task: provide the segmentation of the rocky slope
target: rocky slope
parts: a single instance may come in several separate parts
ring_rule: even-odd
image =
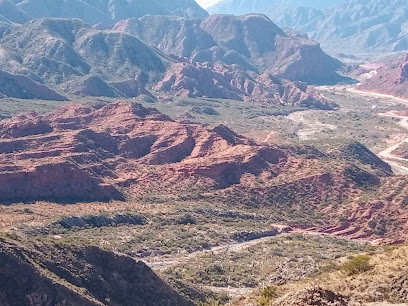
[[[324,42],[323,46],[327,49],[336,50],[342,50],[342,52],[347,54],[352,52],[358,55],[362,53],[369,53],[370,50],[374,54],[381,52],[387,52],[407,50],[408,46],[407,17],[407,13],[406,9],[408,2],[404,0],[391,1],[385,0],[372,0],[366,1],[352,0],[343,1],[325,15],[325,19],[320,23],[316,32],[311,34],[314,39]]]
[[[222,15],[213,15],[201,21],[164,16],[146,16],[139,19],[132,19],[121,21],[115,25],[114,30],[127,32],[150,44],[166,53],[170,53],[180,57],[186,57],[195,62],[205,62],[216,63],[220,62],[230,65],[235,64],[246,70],[255,71],[259,73],[267,72],[279,77],[294,80],[298,80],[313,83],[330,83],[345,80],[336,73],[342,64],[329,56],[322,51],[317,43],[310,40],[303,36],[294,36],[286,33],[265,16],[261,14],[251,14],[242,16]]]
[[[237,0],[222,0],[208,9],[209,14],[217,14],[228,13],[236,15],[241,15],[280,6],[283,4],[287,4],[288,7],[309,7],[317,10],[320,9],[326,9],[331,7],[339,2],[341,0],[259,0],[255,1]],[[277,14],[282,12],[276,12]]]
[[[34,81],[28,77],[21,75],[13,75],[4,71],[0,71],[0,97],[9,97],[25,99],[34,99],[51,100],[64,101],[68,99],[45,86]]]
[[[23,243],[19,241],[0,238],[0,259],[1,263],[0,272],[0,304],[6,306],[29,305],[35,306],[44,305],[172,305],[191,305],[160,279],[143,262],[136,262],[129,257],[122,256],[93,247],[79,247],[56,244],[52,245]]]
[[[29,19],[29,16],[24,12],[17,7],[12,1],[8,0],[1,0],[0,3],[0,20],[6,22],[26,23]]]
[[[69,3],[65,1],[35,0],[17,0],[13,1],[7,0],[2,0],[0,4],[1,11],[4,18],[13,22],[23,23],[30,19],[37,18],[79,18],[92,25],[98,24],[103,27],[111,25],[116,21],[123,19],[135,17],[140,17],[144,15],[174,15],[192,18],[203,18],[209,14],[203,9],[193,0],[182,0],[174,1],[140,0],[136,1],[128,0],[123,1],[117,0],[102,0],[98,1],[86,0],[71,0]]]
[[[115,31],[98,31],[78,19],[37,19],[26,24],[10,26],[1,40],[0,63],[5,71],[15,74],[20,74],[67,94],[116,97],[117,96],[131,97],[140,94],[147,93],[144,86],[149,77],[154,77],[165,72],[168,59],[133,36]],[[141,78],[141,71],[148,76]],[[56,99],[50,93],[48,99]],[[26,97],[39,98],[33,95]],[[113,82],[112,87],[108,83]]]
[[[323,109],[332,109],[335,105],[321,96],[318,91],[305,83],[282,80],[266,73],[259,76],[255,75],[252,77],[246,72],[238,68],[219,64],[213,65],[206,63],[202,64],[196,63],[177,63],[167,73],[163,80],[156,85],[155,89],[161,92],[165,92],[175,96],[220,98],[236,100],[245,100],[263,104],[300,105],[305,107]]]
[[[213,14],[228,13],[237,13],[241,14],[255,12],[261,12],[266,14],[280,26],[294,28],[299,31],[308,33],[310,37],[322,43],[323,49],[331,54],[337,54],[341,53],[347,55],[352,54],[364,57],[371,54],[385,53],[395,51],[407,50],[408,46],[406,0],[391,1],[387,0],[339,0],[320,2],[322,1],[277,1],[273,0],[255,1],[225,0],[210,8],[209,12]]]
[[[206,50],[216,45],[214,38],[200,27],[200,22],[197,20],[189,19],[173,16],[156,16],[149,15],[139,18],[133,18],[120,21],[114,26],[113,30],[122,31],[131,34],[148,43],[158,48],[165,53],[185,57],[191,57],[194,52]]]
[[[244,172],[257,173],[269,167],[269,163],[277,163],[286,155],[282,152],[268,147],[259,146],[223,127],[212,130],[196,124],[186,124],[175,122],[154,109],[147,109],[138,104],[118,103],[101,107],[72,106],[46,115],[27,114],[3,121],[0,128],[1,146],[1,183],[0,192],[2,201],[30,201],[34,200],[71,201],[83,201],[123,199],[123,186],[130,194],[151,184],[158,184],[157,180],[170,188],[192,179],[201,181],[209,186],[226,186],[237,183]],[[159,172],[163,173],[161,177],[154,176]]]
[[[408,55],[401,55],[399,56],[393,57],[385,62],[381,63],[379,68],[375,70],[375,72],[372,77],[364,79],[359,87],[360,89],[364,90],[378,93],[387,94],[408,99],[408,90],[407,86],[408,82]]]
[[[335,82],[343,79],[335,72],[342,64],[326,55],[317,44],[303,37],[289,36],[263,15],[249,15],[240,17],[226,16],[213,16],[201,21],[172,16],[147,16],[137,19],[128,19],[117,23],[113,30],[98,30],[77,19],[36,19],[22,25],[8,24],[0,41],[0,63],[3,69],[9,73],[21,75],[58,91],[63,95],[75,96],[135,97],[141,95],[154,96],[149,89],[162,90],[168,93],[189,92],[189,96],[203,96],[242,100],[248,97],[283,104],[299,104],[324,108],[326,103],[318,94],[302,85],[279,79],[300,80],[313,83]],[[210,68],[211,72],[201,73],[200,78],[205,77],[206,87],[201,86],[199,93],[192,93],[197,89],[191,88],[191,82],[177,82],[177,90],[161,86],[180,72],[179,79],[187,79],[179,67],[195,67],[202,71],[209,61],[211,67],[222,67],[214,64],[220,62],[225,64],[223,73],[218,73],[216,69]],[[219,80],[228,74],[232,74],[234,80]],[[45,95],[24,95],[28,98],[41,98]],[[268,38],[259,35],[261,28]],[[46,98],[56,99],[55,94]],[[199,75],[194,75],[192,79],[197,79]]]

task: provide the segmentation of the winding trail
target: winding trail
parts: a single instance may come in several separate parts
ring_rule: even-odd
[[[234,243],[211,247],[209,249],[197,251],[188,254],[182,253],[178,256],[172,257],[166,259],[160,258],[152,258],[152,260],[144,261],[147,265],[153,269],[160,270],[164,270],[172,267],[179,264],[188,263],[193,259],[195,259],[200,256],[207,255],[215,255],[223,253],[230,253],[239,252],[257,244],[266,242],[276,238],[280,236],[293,234],[299,232],[283,225],[273,225],[274,228],[279,229],[277,234],[246,241]]]
[[[408,143],[408,137],[401,141],[389,147],[378,154],[379,156],[385,160],[394,167],[394,168],[399,170],[399,174],[408,174],[408,167],[403,166],[396,162],[397,161],[407,162],[408,164],[408,159],[403,158],[393,155],[392,153],[405,143]],[[379,116],[395,118],[397,118],[401,120],[398,124],[402,127],[407,129],[408,131],[408,117],[405,116],[395,115],[388,113],[384,113],[386,114],[379,114]]]
[[[408,163],[408,159],[402,158],[391,154],[402,145],[405,143],[408,143],[408,137],[382,151],[377,155],[390,164],[393,168],[395,173],[401,175],[408,175],[408,167],[402,165],[398,162],[404,162]],[[368,97],[374,98],[389,99],[396,103],[400,103],[408,105],[408,99],[406,99],[387,94],[385,94],[360,90],[355,87],[343,87],[348,92],[354,94],[361,97],[370,98]],[[382,114],[377,114],[380,116],[387,117],[396,118],[400,119],[399,125],[404,128],[408,130],[408,116],[402,116],[390,113],[384,113]],[[322,86],[322,88],[328,89],[328,86]]]
[[[354,93],[361,96],[371,97],[382,98],[386,98],[391,99],[400,103],[402,103],[408,105],[408,99],[406,99],[394,96],[388,94],[384,94],[372,92],[365,91],[357,89],[353,87],[349,87],[345,89],[349,92]]]
[[[300,234],[310,236],[335,236],[334,234],[321,232],[314,229],[308,229],[292,228],[288,226],[279,224],[275,224],[271,226],[279,231],[277,234],[241,242],[232,243],[214,247],[204,250],[196,251],[188,254],[182,253],[177,256],[174,256],[167,258],[158,257],[147,260],[143,260],[150,268],[157,270],[162,271],[180,264],[189,263],[194,259],[204,255],[215,255],[223,253],[237,253],[256,245],[268,242],[279,237],[289,236],[295,234]],[[365,241],[359,241],[362,243],[368,243]],[[348,237],[340,237],[344,239]],[[356,242],[360,240],[352,240]]]

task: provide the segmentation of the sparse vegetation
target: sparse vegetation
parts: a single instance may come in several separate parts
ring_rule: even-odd
[[[360,255],[351,259],[343,264],[341,269],[348,275],[354,275],[369,271],[373,268],[370,264],[370,256],[368,255]]]
[[[268,306],[272,304],[273,300],[277,298],[280,295],[278,295],[276,287],[270,286],[268,286],[261,290],[259,297],[257,301],[260,306]]]

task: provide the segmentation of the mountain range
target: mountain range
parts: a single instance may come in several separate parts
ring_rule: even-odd
[[[281,1],[271,0],[259,1],[223,0],[207,10],[212,14],[243,14],[253,12],[263,12],[281,27],[289,27],[308,34],[311,38],[320,42],[323,49],[331,54],[350,55],[366,57],[371,54],[408,50],[408,19],[407,0],[345,0],[323,1]]]
[[[191,18],[204,18],[209,14],[203,9],[193,0],[179,0],[169,1],[147,0],[99,0],[97,1],[89,0],[0,0],[0,19],[2,19],[18,23],[23,23],[36,18],[76,18],[81,19],[92,25],[108,26],[119,20],[134,17],[140,17],[147,14],[156,15],[174,15]]]
[[[252,87],[266,87],[259,75],[266,74],[275,79],[274,84],[282,83],[307,93],[305,85],[300,86],[290,82],[297,81],[315,84],[325,84],[348,80],[335,72],[342,67],[342,63],[323,52],[318,44],[304,36],[283,31],[264,15],[252,14],[237,17],[230,15],[214,15],[200,20],[171,15],[149,15],[122,20],[112,25],[112,29],[101,29],[101,25],[91,26],[81,19],[67,18],[13,18],[17,16],[29,16],[29,9],[21,13],[23,7],[29,7],[30,1],[23,1],[16,4],[3,0],[2,5],[9,8],[9,14],[2,13],[4,18],[18,20],[23,23],[2,22],[0,29],[0,69],[17,79],[24,78],[25,82],[15,82],[17,90],[0,90],[2,96],[23,97],[12,93],[26,90],[25,98],[46,98],[55,100],[78,96],[132,97],[142,95],[155,96],[174,90],[160,84],[182,65],[189,63],[197,67],[207,62],[212,66],[201,76],[214,86],[200,89],[200,95],[193,94],[192,82],[177,82],[177,94],[193,97],[204,96],[216,98],[257,99],[280,104],[282,92],[270,90],[267,95],[264,90],[254,91]],[[214,65],[223,65],[223,70],[233,74],[227,83],[218,83]],[[30,94],[34,85],[28,90],[23,85],[29,80],[39,88],[46,88],[53,95]],[[63,13],[63,5],[56,11],[48,4],[43,4],[56,16],[75,16]],[[216,94],[212,89],[223,88]],[[180,75],[179,80],[187,77]],[[232,96],[231,91],[238,93]]]

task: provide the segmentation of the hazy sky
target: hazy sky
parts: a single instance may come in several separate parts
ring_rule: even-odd
[[[221,0],[197,0],[195,1],[199,4],[204,8],[207,8],[216,3],[220,1]]]

